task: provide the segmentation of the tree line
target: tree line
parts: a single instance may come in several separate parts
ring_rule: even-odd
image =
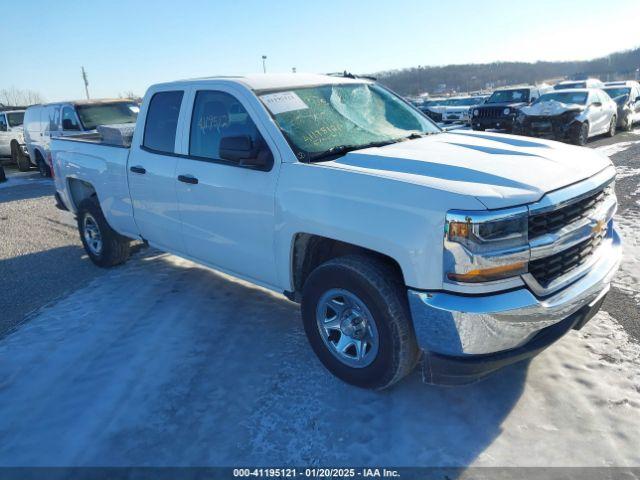
[[[381,72],[373,75],[383,84],[402,95],[418,95],[425,92],[434,93],[468,92],[494,88],[513,84],[534,83],[565,78],[577,78],[589,76],[597,77],[602,80],[637,79],[640,63],[640,48],[614,53],[610,55],[592,60],[555,62],[541,61],[533,63],[519,62],[497,62],[485,64],[473,64],[438,66],[424,66]]]

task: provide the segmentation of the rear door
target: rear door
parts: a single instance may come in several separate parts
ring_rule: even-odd
[[[190,129],[185,129],[182,155],[178,162],[177,174],[181,180],[176,185],[185,242],[188,254],[193,258],[264,285],[273,285],[277,284],[274,255],[274,237],[275,193],[279,164],[277,160],[267,169],[258,170],[221,159],[219,155],[220,140],[224,137],[248,136],[254,145],[263,145],[265,153],[273,158],[277,153],[275,146],[252,110],[249,99],[243,97],[243,92],[236,92],[230,87],[220,87],[214,90],[204,88],[191,93],[193,107],[190,111]]]
[[[132,146],[127,167],[128,171],[129,187],[134,209],[134,219],[141,235],[152,244],[162,249],[178,253],[185,253],[176,195],[176,168],[178,159],[176,152],[177,131],[181,107],[184,95],[184,90],[158,91],[152,95],[145,113],[145,118],[143,138],[139,145]]]

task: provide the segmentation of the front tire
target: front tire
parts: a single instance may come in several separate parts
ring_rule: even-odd
[[[570,138],[572,143],[576,145],[583,146],[587,143],[589,131],[589,125],[585,122],[586,123],[577,124],[572,128]]]
[[[107,268],[123,263],[128,259],[130,252],[130,240],[114,231],[108,224],[95,197],[81,201],[78,209],[77,222],[81,240],[86,252],[93,263],[100,267]]]
[[[407,301],[406,288],[396,272],[378,259],[357,255],[350,255],[330,260],[316,268],[309,276],[304,285],[301,308],[305,331],[312,347],[318,358],[331,373],[347,383],[365,388],[380,389],[389,387],[411,372],[418,360],[419,352]]]

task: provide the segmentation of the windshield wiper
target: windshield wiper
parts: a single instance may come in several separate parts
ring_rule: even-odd
[[[321,160],[332,159],[345,154],[351,151],[359,150],[368,148],[384,146],[398,142],[399,140],[390,140],[388,141],[372,142],[367,144],[357,145],[339,145],[332,147],[325,151],[311,156],[308,162],[313,162]]]

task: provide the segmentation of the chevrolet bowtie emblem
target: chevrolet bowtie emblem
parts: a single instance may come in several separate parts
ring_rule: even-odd
[[[598,233],[602,231],[605,227],[606,226],[606,222],[603,220],[598,220],[595,225],[592,229],[592,233]]]

